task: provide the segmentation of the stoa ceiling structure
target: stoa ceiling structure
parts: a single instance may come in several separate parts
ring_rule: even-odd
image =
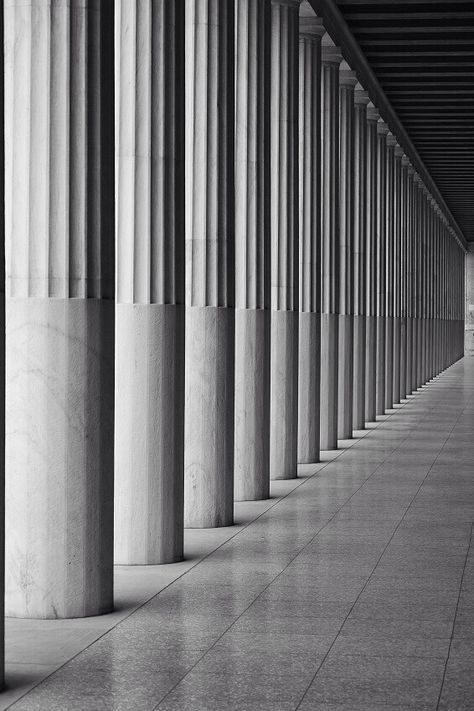
[[[310,0],[314,10],[336,28],[338,16],[343,19],[337,40],[353,59],[358,47],[363,57],[358,59],[361,64],[369,67],[379,86],[377,91],[385,95],[404,131],[397,131],[390,116],[385,116],[402,144],[405,131],[415,151],[425,166],[466,240],[474,241],[474,2],[470,0],[403,0],[399,2],[384,0]],[[378,104],[383,110],[383,101]]]

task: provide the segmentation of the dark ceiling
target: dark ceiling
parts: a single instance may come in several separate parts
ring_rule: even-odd
[[[397,2],[378,0],[336,0],[338,6],[374,73],[466,238],[474,241],[474,0],[430,0],[423,2],[408,0]]]

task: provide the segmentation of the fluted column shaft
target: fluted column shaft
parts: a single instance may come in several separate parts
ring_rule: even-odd
[[[186,321],[185,352],[185,526],[198,528],[230,525],[233,521],[234,457],[234,312],[234,0],[185,0],[185,159]]]
[[[270,0],[236,0],[236,117],[235,156],[236,196],[235,223],[236,326],[235,355],[235,446],[234,499],[239,500],[256,500],[268,498],[270,478],[269,462],[270,414],[270,156]]]
[[[386,172],[385,243],[385,410],[393,407],[393,348],[394,326],[394,251],[395,229],[395,152],[396,138],[389,132],[387,139]]]
[[[376,414],[380,415],[385,413],[386,393],[386,369],[385,365],[386,353],[386,230],[387,172],[386,168],[387,156],[387,142],[388,126],[380,120],[377,126],[377,232],[376,244],[377,264],[376,274],[377,292],[376,327]]]
[[[367,190],[366,211],[367,233],[366,260],[366,362],[365,379],[365,422],[376,421],[376,363],[377,345],[376,341],[377,285],[377,241],[378,207],[377,161],[378,149],[378,121],[380,117],[378,111],[370,101],[367,108],[367,178],[366,182]]]
[[[413,286],[414,272],[413,249],[414,238],[413,217],[414,210],[413,205],[413,182],[414,170],[410,164],[407,168],[406,183],[407,219],[406,224],[407,228],[406,257],[407,266],[406,273],[406,313],[407,319],[406,334],[406,395],[412,394],[414,388],[413,383],[412,363],[413,351],[415,347],[415,342],[413,336]]]
[[[322,77],[321,96],[322,184],[321,195],[322,217],[322,289],[321,342],[321,449],[328,450],[337,448],[338,425],[338,358],[339,268],[339,130],[339,66],[342,60],[340,49],[333,46],[326,34],[322,42]]]
[[[320,201],[321,179],[321,126],[320,103],[321,71],[321,38],[325,31],[319,18],[313,17],[300,17],[299,60],[299,311],[298,414],[298,461],[304,463],[319,461],[320,425],[320,376],[321,242],[321,216]]]
[[[117,163],[117,268],[115,429],[115,562],[119,564],[159,564],[181,560],[183,552],[184,382],[184,5],[183,0],[121,0],[115,4],[118,32],[116,90],[118,116],[116,145]]]
[[[413,207],[412,222],[412,301],[412,384],[412,392],[416,391],[418,387],[418,362],[419,354],[418,303],[419,281],[419,241],[420,237],[419,216],[419,195],[418,186],[419,176],[414,172],[412,186],[412,203]]]
[[[39,0],[33,4],[15,0],[5,7],[5,104],[6,170],[7,372],[6,405],[9,414],[6,436],[6,615],[43,618],[82,617],[112,610],[113,518],[114,292],[113,5],[96,1],[80,5]]]
[[[365,394],[366,378],[366,323],[367,305],[366,300],[367,276],[367,251],[368,245],[367,206],[367,106],[369,102],[368,93],[364,91],[360,85],[356,85],[355,89],[354,124],[354,201],[353,240],[354,270],[353,274],[354,294],[353,308],[354,316],[353,379],[353,430],[364,430],[366,402]]]
[[[399,403],[401,398],[401,383],[405,376],[401,369],[401,345],[402,339],[401,300],[401,277],[402,242],[404,235],[402,228],[402,192],[401,175],[403,150],[396,144],[394,162],[394,188],[393,192],[394,198],[393,273],[393,368],[392,399],[393,403]]]
[[[0,459],[0,691],[4,686],[4,666],[5,652],[4,619],[5,606],[4,601],[5,579],[5,495],[5,427],[0,427],[0,450],[3,454]],[[5,213],[3,209],[0,213],[0,334],[2,334],[0,344],[0,421],[5,423],[5,281]],[[0,163],[3,167],[0,176],[0,199],[5,200],[5,118],[3,110],[0,116]],[[4,71],[0,78],[0,92],[4,93]],[[3,17],[0,23],[2,40],[4,35],[3,30]]]
[[[339,266],[340,272],[339,285],[338,352],[338,439],[347,439],[352,437],[353,423],[353,388],[354,310],[354,147],[354,91],[357,80],[355,72],[351,71],[345,61],[340,65],[339,80],[339,243]]]
[[[404,154],[401,159],[400,188],[401,201],[400,224],[400,261],[399,270],[400,292],[400,381],[399,400],[405,399],[409,391],[407,387],[407,371],[408,315],[407,309],[409,272],[410,268],[409,261],[409,216],[408,193],[408,168],[409,162],[407,157]],[[411,339],[409,348],[411,348]]]
[[[271,266],[271,384],[270,473],[273,479],[286,479],[296,477],[297,470],[298,416],[298,78],[299,0],[272,0],[271,16],[271,53]]]

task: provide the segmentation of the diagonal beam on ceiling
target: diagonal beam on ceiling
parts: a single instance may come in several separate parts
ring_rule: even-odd
[[[466,251],[467,245],[465,237],[457,222],[405,129],[399,119],[363,53],[356,39],[349,28],[334,0],[308,0],[316,14],[322,18],[327,31],[336,44],[340,46],[345,59],[358,76],[360,82],[368,92],[371,99],[380,112],[408,156],[413,166],[440,207],[453,228],[459,245]]]

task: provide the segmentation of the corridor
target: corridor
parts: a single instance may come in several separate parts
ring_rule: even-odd
[[[292,483],[293,489],[248,524],[225,529],[228,540],[11,706],[16,711],[53,710],[168,711],[400,711],[404,709],[460,711],[474,707],[474,554],[470,546],[474,513],[474,358],[463,358],[399,405],[338,451],[322,453],[323,464],[300,466],[301,479]],[[52,621],[11,620],[7,635],[7,673],[16,630],[43,629]],[[36,635],[44,659],[55,641]],[[74,620],[57,620],[53,624],[74,636]],[[272,482],[273,494],[290,482]]]

